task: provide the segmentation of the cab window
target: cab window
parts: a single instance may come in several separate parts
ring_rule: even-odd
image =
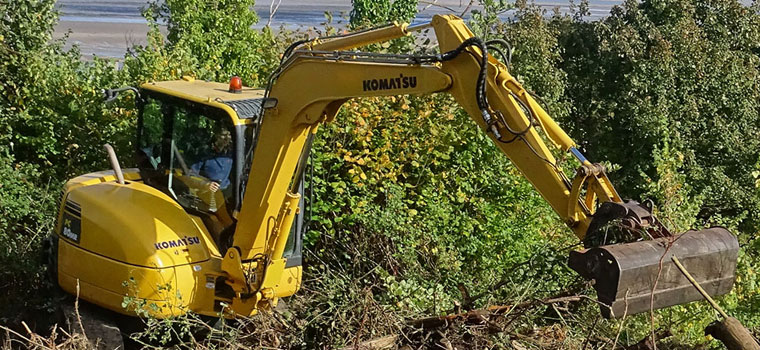
[[[143,112],[138,155],[138,163],[145,182],[168,193],[181,205],[186,209],[209,213],[214,213],[227,207],[231,203],[234,192],[234,166],[232,126],[229,120],[206,114],[200,111],[152,99],[146,105]]]

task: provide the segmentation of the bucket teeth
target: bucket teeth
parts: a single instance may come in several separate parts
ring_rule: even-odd
[[[571,252],[568,265],[586,279],[594,280],[594,286],[600,303],[603,316],[607,318],[616,318],[703,299],[702,297],[671,260],[674,254],[709,294],[715,296],[729,293],[734,283],[739,244],[736,237],[723,227],[716,227],[699,231],[691,231],[675,236],[658,238],[653,240],[604,246]]]

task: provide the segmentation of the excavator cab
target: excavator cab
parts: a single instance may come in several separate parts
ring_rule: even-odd
[[[156,88],[173,82],[160,82],[144,85],[140,91],[139,114],[137,125],[137,142],[135,160],[144,183],[160,190],[172,198],[190,214],[200,217],[221,251],[226,250],[230,245],[245,189],[259,121],[258,117],[264,100],[258,95],[241,97],[227,90],[227,104],[231,105],[235,113],[231,114],[227,110],[177,98],[176,94]],[[285,255],[296,255],[300,258],[303,215],[298,215],[296,224],[292,227]],[[184,78],[184,87],[201,84],[217,84]],[[304,212],[304,200],[299,201],[300,212]],[[303,192],[303,180],[298,187]],[[220,97],[217,102],[226,101]]]
[[[189,103],[179,104],[152,94],[147,94],[145,103],[138,125],[138,139],[136,153],[136,162],[144,183],[160,190],[171,197],[189,213],[201,217],[209,230],[218,239],[221,233],[234,223],[233,215],[237,207],[235,194],[242,179],[242,154],[235,150],[244,150],[247,138],[250,145],[254,125],[242,125],[237,133],[229,117],[223,113]]]

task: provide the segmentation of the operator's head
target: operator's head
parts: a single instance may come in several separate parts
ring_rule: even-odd
[[[215,133],[215,139],[214,137],[213,147],[215,151],[221,153],[225,153],[229,151],[232,143],[232,139],[231,134],[226,128],[220,127]]]

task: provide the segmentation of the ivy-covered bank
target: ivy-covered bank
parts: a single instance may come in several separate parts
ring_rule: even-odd
[[[180,344],[189,347],[267,346],[285,348],[333,348],[387,335],[397,335],[399,344],[452,347],[535,348],[611,348],[615,338],[621,346],[636,343],[651,332],[671,331],[673,336],[661,341],[661,348],[717,347],[702,332],[716,315],[701,302],[617,321],[598,320],[597,306],[586,298],[548,305],[530,301],[554,296],[595,294],[563,264],[576,239],[530,186],[447,95],[355,99],[344,105],[335,123],[323,127],[314,146],[311,224],[307,237],[303,291],[287,300],[288,309],[231,325],[220,334]],[[745,5],[737,0],[628,0],[602,19],[589,20],[588,4],[581,2],[567,16],[548,13],[523,1],[483,0],[468,13],[469,25],[481,36],[507,39],[514,47],[512,65],[515,75],[541,98],[549,111],[594,160],[607,163],[612,180],[625,197],[654,199],[659,217],[676,231],[722,224],[739,235],[742,246],[739,275],[733,294],[719,299],[722,306],[755,331],[760,330],[760,280],[753,270],[760,268],[760,242],[754,238],[760,227],[760,4]],[[108,167],[100,145],[112,143],[126,164],[130,162],[135,120],[134,103],[128,97],[108,106],[102,103],[99,89],[190,75],[223,82],[236,73],[247,85],[260,87],[277,64],[285,46],[306,36],[305,32],[250,28],[258,20],[251,0],[167,0],[146,4],[144,13],[152,28],[146,46],[133,47],[123,60],[123,69],[109,59],[81,60],[77,49],[63,50],[63,42],[51,39],[58,17],[52,0],[0,1],[0,161],[0,324],[22,331],[21,321],[40,326],[35,331],[47,337],[50,316],[61,298],[45,282],[38,258],[42,238],[50,231],[61,185],[68,177]],[[415,331],[405,321],[490,306],[523,305],[497,321],[499,329],[458,323],[430,333]],[[349,22],[352,29],[413,18],[420,5],[416,0],[354,0]],[[408,39],[367,49],[396,52],[434,49]],[[160,344],[161,335],[185,329],[150,320],[149,332]],[[329,34],[338,30],[329,24],[312,31]],[[172,322],[192,325],[192,318]]]

